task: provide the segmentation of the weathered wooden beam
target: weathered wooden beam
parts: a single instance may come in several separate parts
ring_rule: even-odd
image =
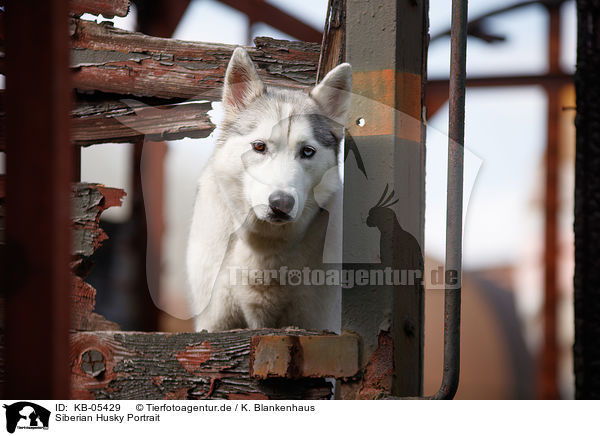
[[[359,339],[357,335],[345,334],[339,336],[335,335],[299,336],[286,334],[274,336],[257,336],[252,338],[250,356],[250,375],[259,379],[265,379],[279,377],[294,379],[303,378],[321,378],[325,377],[340,378],[355,377],[359,371]]]
[[[71,63],[74,73],[73,78],[75,87],[81,90],[94,91],[150,97],[219,100],[226,66],[235,46],[222,44],[187,42],[171,39],[153,37],[116,28],[107,22],[100,24],[82,20],[73,20]],[[246,48],[256,64],[264,82],[271,85],[301,89],[313,84],[315,80],[320,48],[320,44],[276,40],[269,38],[255,38],[255,47]]]
[[[211,106],[208,102],[188,102],[167,104],[154,102],[148,103],[134,99],[102,98],[87,99],[81,95],[71,115],[72,120],[71,129],[72,140],[75,145],[82,146],[104,143],[134,142],[139,139],[143,139],[151,141],[172,140],[187,138],[203,138],[208,136],[215,128],[207,113]],[[5,136],[4,109],[0,103],[0,152],[5,149]],[[0,102],[3,96],[0,91]]]
[[[72,273],[71,300],[71,330],[119,330],[119,326],[115,323],[108,321],[102,316],[93,312],[95,306],[96,290],[84,280],[91,266],[86,258],[92,255],[108,237],[101,228],[99,222],[101,213],[109,207],[120,206],[125,193],[122,189],[110,188],[98,184],[76,183],[72,186],[72,226],[73,230],[72,245],[72,252],[73,260],[71,264]]]
[[[85,13],[89,13],[93,15],[97,15],[101,14],[107,18],[112,18],[115,16],[124,17],[128,14],[130,6],[130,0],[69,0],[69,6],[71,11],[76,15],[81,15]]]
[[[203,138],[208,136],[215,127],[206,112],[211,108],[210,103],[204,103],[192,102],[188,103],[166,104],[151,106],[140,101],[128,99],[119,101],[111,100],[78,104],[76,108],[72,113],[72,135],[74,143],[81,146],[111,142],[134,142],[141,137],[151,141],[172,140],[187,138]]]
[[[302,336],[322,333],[291,329],[281,330],[262,329],[258,330],[238,330],[216,333],[177,333],[101,332],[82,332],[72,334],[70,356],[72,375],[72,399],[303,399],[326,399],[331,397],[332,385],[323,379],[288,380],[284,379],[258,380],[250,376],[249,369],[250,345],[252,337],[272,334]]]
[[[121,205],[122,198],[126,195],[124,190],[115,188],[109,188],[98,184],[76,183],[72,189],[72,224],[73,228],[72,251],[72,256],[91,256],[101,244],[105,240],[108,238],[104,232],[100,227],[99,222],[101,213],[109,207]]]

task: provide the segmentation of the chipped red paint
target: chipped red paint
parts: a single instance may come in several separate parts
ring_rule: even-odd
[[[122,204],[123,198],[127,195],[124,189],[107,187],[103,185],[95,185],[104,198],[99,206],[102,212],[103,211],[110,207],[120,207]]]
[[[187,372],[194,374],[197,374],[203,372],[203,367],[201,366],[211,358],[212,347],[208,341],[205,341],[198,345],[189,346],[183,351],[175,355],[176,358]]]
[[[362,385],[357,395],[358,399],[376,399],[391,392],[394,370],[394,357],[393,352],[394,350],[393,339],[388,331],[380,331],[378,338],[378,346],[372,355],[366,367],[363,377]]]

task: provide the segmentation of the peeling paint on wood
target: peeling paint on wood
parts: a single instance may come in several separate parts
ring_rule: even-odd
[[[72,399],[306,399],[329,399],[333,390],[331,384],[323,379],[284,380],[278,379],[261,381],[249,376],[250,341],[253,336],[290,334],[295,336],[312,335],[321,333],[292,329],[280,330],[263,329],[259,330],[238,330],[216,333],[187,333],[83,332],[71,334]],[[81,367],[84,352],[98,349],[106,363],[104,372],[94,377],[84,371]]]

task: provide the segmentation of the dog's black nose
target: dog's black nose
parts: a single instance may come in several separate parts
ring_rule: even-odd
[[[276,213],[282,213],[287,215],[291,212],[294,206],[295,202],[294,197],[282,191],[275,191],[270,195],[268,199],[270,208]]]

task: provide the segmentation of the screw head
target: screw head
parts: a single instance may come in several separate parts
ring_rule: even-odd
[[[84,352],[81,358],[81,369],[87,374],[93,377],[97,377],[104,373],[106,369],[105,361],[104,357],[101,352],[95,349],[91,349]]]

